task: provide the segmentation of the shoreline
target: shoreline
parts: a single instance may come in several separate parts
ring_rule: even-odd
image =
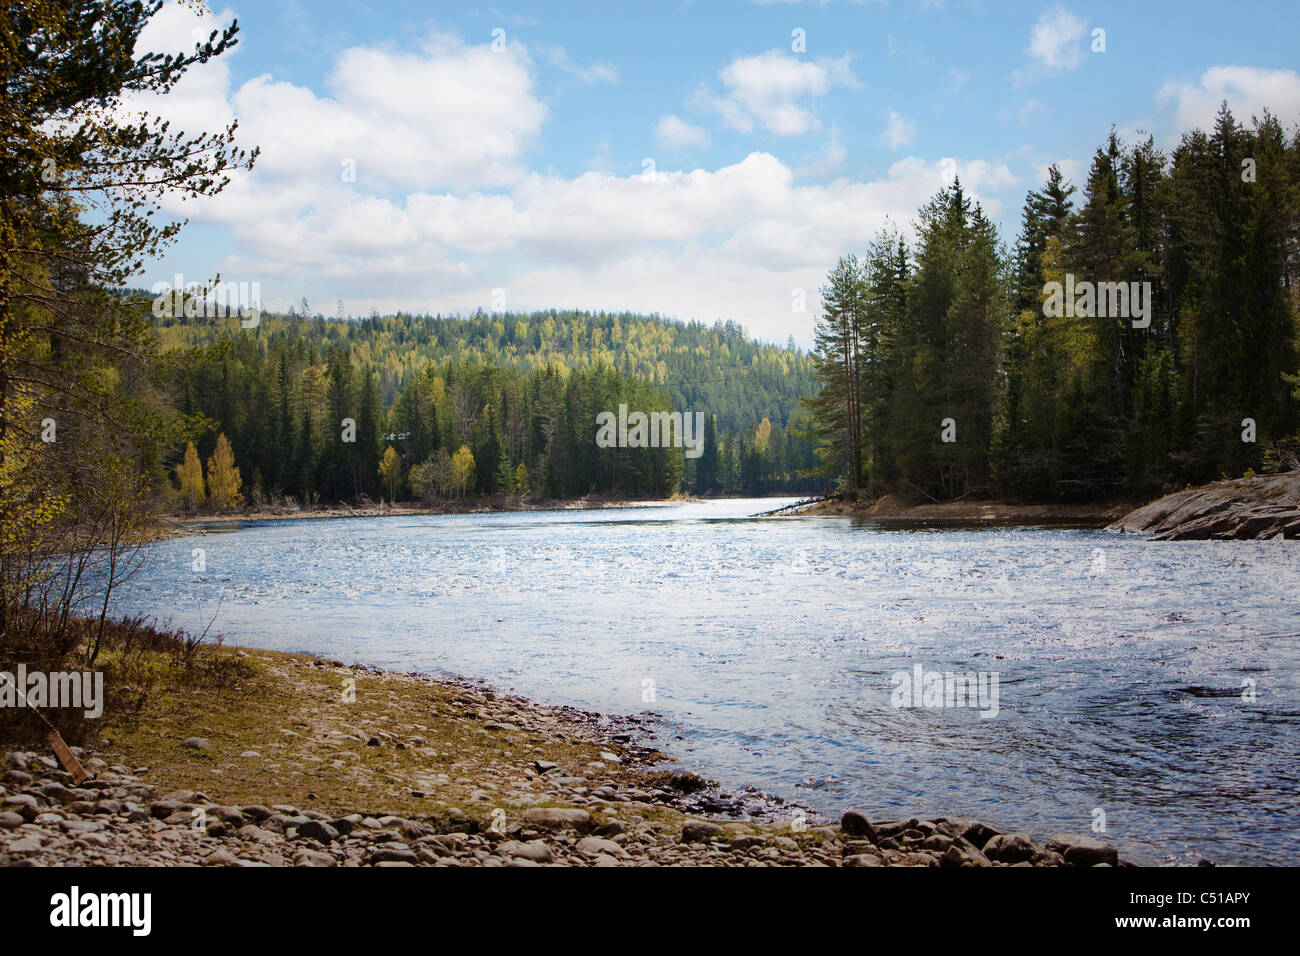
[[[160,525],[172,525],[172,534],[193,533],[196,526],[252,523],[279,520],[316,520],[367,517],[490,514],[502,514],[550,511],[592,511],[622,508],[663,507],[712,500],[689,496],[680,496],[675,498],[653,499],[532,499],[528,500],[495,498],[460,502],[444,502],[434,505],[396,504],[383,503],[357,506],[341,505],[299,509],[268,507],[248,511],[190,514],[180,513],[158,514],[154,518]]]
[[[1141,499],[1115,499],[1093,503],[1032,503],[1000,500],[911,503],[895,495],[886,495],[876,500],[827,498],[793,509],[792,514],[798,516],[839,516],[885,523],[988,524],[1059,524],[1102,527],[1122,517],[1141,504]]]
[[[1300,538],[1300,472],[1283,472],[1274,474],[1223,480],[1174,492],[1133,510],[1108,526],[1108,530],[1124,533],[1147,534],[1160,541],[1203,540],[1279,540]]]
[[[213,693],[150,702],[136,720],[111,720],[97,745],[79,753],[94,778],[78,788],[48,753],[7,752],[0,801],[0,865],[424,865],[991,866],[1134,865],[1120,860],[1114,848],[1082,834],[1058,835],[1044,841],[969,819],[881,819],[856,808],[827,823],[805,808],[750,787],[730,791],[685,769],[654,747],[654,715],[605,715],[496,692],[485,681],[401,673],[284,652],[209,647],[214,657],[230,656],[259,676],[239,701]]]
[[[849,500],[832,497],[802,498],[776,509],[755,513],[754,518],[805,517],[843,517],[889,524],[971,525],[1053,525],[1105,527],[1123,518],[1141,505],[1142,499],[1121,499],[1089,504],[1029,503],[1000,500],[911,504],[892,494],[874,500]],[[235,512],[155,515],[160,537],[204,533],[210,526],[235,526],[270,521],[442,515],[499,514],[554,511],[594,511],[627,508],[652,508],[730,500],[779,500],[797,497],[790,494],[752,498],[730,496],[721,498],[688,496],[660,499],[491,499],[460,502],[443,502],[436,505],[386,504],[356,506],[340,505],[297,510],[273,508]]]

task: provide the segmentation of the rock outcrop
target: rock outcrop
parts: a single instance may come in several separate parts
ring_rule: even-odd
[[[1152,534],[1159,540],[1300,538],[1300,471],[1283,474],[1228,480],[1175,492],[1136,510],[1109,526],[1109,530]]]

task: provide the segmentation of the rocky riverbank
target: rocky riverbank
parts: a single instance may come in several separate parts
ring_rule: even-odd
[[[1114,848],[1084,835],[1060,835],[1044,841],[969,819],[883,820],[852,809],[834,823],[750,788],[734,793],[669,765],[653,746],[650,718],[610,718],[574,709],[546,707],[475,684],[365,669],[296,655],[240,651],[264,678],[240,700],[174,700],[106,729],[95,748],[74,748],[93,777],[78,786],[50,754],[15,748],[0,758],[0,865],[449,866],[593,865],[598,866],[1122,866]]]
[[[843,516],[889,524],[929,523],[939,525],[1094,525],[1099,527],[1121,516],[1132,506],[1133,502],[1115,501],[1079,504],[1014,502],[999,500],[979,501],[914,502],[893,494],[875,498],[854,499],[830,497],[770,513],[812,516]]]
[[[1285,474],[1226,480],[1173,493],[1135,510],[1109,526],[1109,530],[1152,534],[1159,540],[1300,538],[1300,471]]]

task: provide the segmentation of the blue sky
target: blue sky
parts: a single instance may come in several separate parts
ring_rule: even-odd
[[[881,0],[877,2],[537,3],[479,11],[445,3],[261,1],[210,5],[202,16],[169,4],[142,38],[142,46],[184,48],[194,33],[238,17],[242,40],[235,51],[196,70],[167,98],[139,103],[189,129],[240,118],[242,144],[263,147],[258,168],[212,201],[166,207],[190,216],[191,227],[165,261],[151,264],[141,283],[212,278],[259,283],[264,306],[281,308],[304,297],[324,314],[404,311],[459,312],[565,307],[631,309],[702,319],[735,319],[765,339],[810,342],[818,285],[838,254],[860,251],[886,220],[906,230],[916,207],[957,173],[1013,241],[1024,196],[1054,161],[1081,185],[1091,155],[1113,123],[1128,139],[1148,131],[1167,149],[1187,127],[1206,122],[1224,97],[1244,117],[1268,104],[1290,129],[1300,118],[1298,3],[982,3],[957,0]]]

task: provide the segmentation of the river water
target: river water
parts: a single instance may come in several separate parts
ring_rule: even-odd
[[[389,668],[473,676],[540,700],[608,712],[660,714],[656,744],[690,768],[735,788],[749,784],[832,814],[853,806],[873,816],[968,816],[1033,832],[1092,831],[1138,862],[1300,863],[1300,550],[1294,542],[1162,542],[1073,528],[927,528],[884,526],[841,518],[750,518],[784,502],[764,498],[584,511],[257,522],[232,532],[158,542],[148,568],[123,591],[118,608],[198,631],[213,617],[228,643],[312,653]],[[997,678],[997,713],[990,707],[900,707],[895,688],[916,668]],[[194,571],[194,548],[202,548],[205,570]]]

